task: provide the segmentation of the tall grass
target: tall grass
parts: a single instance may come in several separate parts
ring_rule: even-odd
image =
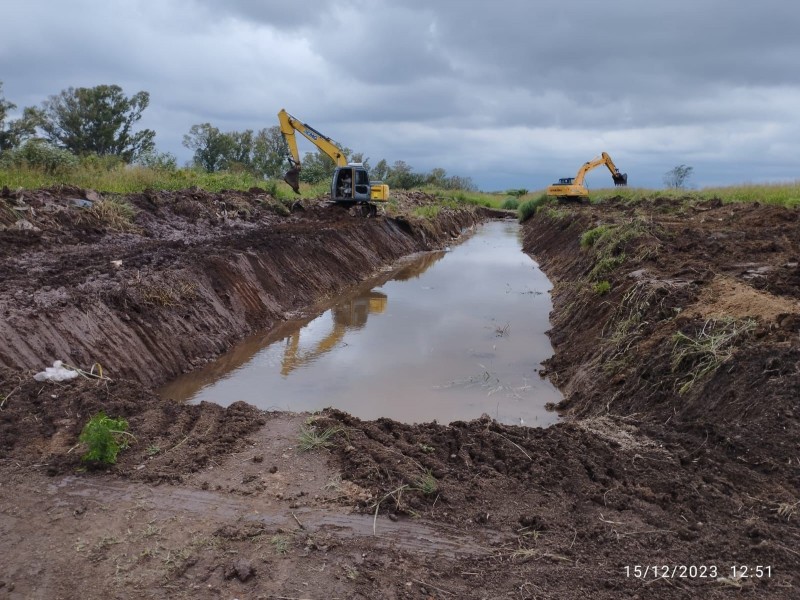
[[[329,181],[313,184],[301,184],[301,196],[296,196],[289,186],[280,180],[266,180],[246,172],[227,171],[211,173],[189,168],[171,170],[140,166],[120,165],[108,167],[102,162],[82,161],[80,165],[64,167],[52,172],[32,167],[20,166],[0,167],[0,187],[34,189],[62,185],[70,185],[104,192],[121,194],[141,192],[147,189],[174,191],[195,186],[211,192],[226,190],[247,190],[253,187],[265,189],[278,198],[316,198],[329,194]],[[653,198],[670,198],[691,201],[718,199],[725,203],[738,202],[753,202],[791,207],[800,207],[800,180],[790,183],[760,184],[746,184],[722,187],[709,187],[696,190],[632,188],[601,188],[590,191],[590,202],[599,203],[614,198],[630,203]],[[484,192],[422,188],[426,192],[435,196],[446,205],[468,205],[501,208],[509,197],[509,192]],[[521,209],[525,206],[527,218],[543,201],[544,189],[516,195]]]
[[[621,188],[604,188],[590,191],[590,203],[600,203],[613,198],[628,202],[633,202],[655,198],[667,198],[691,201],[701,201],[719,199],[724,203],[745,202],[758,202],[762,204],[778,205],[790,208],[800,206],[800,180],[790,183],[762,184],[746,184],[731,186],[702,188],[695,190],[673,189]]]
[[[5,186],[11,189],[34,189],[62,185],[71,185],[87,189],[93,189],[101,192],[123,194],[141,192],[147,189],[174,191],[195,186],[211,192],[218,192],[222,190],[247,190],[253,187],[265,189],[279,197],[291,197],[293,193],[287,184],[281,181],[268,181],[246,172],[235,172],[229,171],[210,173],[204,171],[186,168],[171,171],[138,166],[122,165],[109,169],[95,168],[85,165],[62,170],[53,173],[30,167],[17,167],[0,169],[0,187]]]

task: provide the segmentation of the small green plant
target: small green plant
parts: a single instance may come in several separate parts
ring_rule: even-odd
[[[599,259],[595,264],[590,273],[590,279],[596,279],[611,272],[623,263],[627,256],[623,253],[618,255],[606,255]]]
[[[281,555],[285,555],[288,551],[290,545],[290,541],[288,537],[283,535],[275,535],[270,539],[270,543],[275,551],[275,552]]]
[[[358,578],[359,574],[358,570],[353,567],[347,566],[344,567],[345,573],[347,578],[354,581]]]
[[[421,452],[428,454],[432,453],[435,451],[435,447],[428,445],[424,443],[419,443],[418,446]]]
[[[599,295],[604,295],[611,291],[611,283],[607,280],[596,282],[593,286],[594,291]]]
[[[132,436],[128,432],[128,422],[123,418],[115,419],[108,417],[105,413],[101,412],[90,419],[84,427],[79,437],[80,442],[85,443],[88,447],[88,451],[83,455],[82,460],[99,462],[107,464],[115,464],[119,451],[128,447],[127,437]]]
[[[580,246],[583,248],[588,248],[594,246],[595,242],[609,233],[610,229],[608,225],[601,225],[585,231],[581,236],[580,241]]]
[[[316,428],[312,427],[302,427],[298,442],[299,447],[301,451],[309,451],[324,447],[328,447],[332,444],[331,439],[337,434],[342,431],[342,427],[330,427],[319,433]]]
[[[146,450],[146,452],[147,456],[151,457],[159,454],[161,451],[160,447],[156,445],[150,445]]]
[[[437,481],[429,469],[416,483],[415,487],[419,490],[426,495],[431,495],[438,490],[438,486]]]

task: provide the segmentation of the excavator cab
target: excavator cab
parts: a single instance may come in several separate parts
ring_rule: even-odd
[[[371,187],[368,173],[365,167],[360,163],[352,163],[344,167],[339,167],[335,170],[332,181],[331,190],[331,199],[338,202],[367,202],[371,200]]]

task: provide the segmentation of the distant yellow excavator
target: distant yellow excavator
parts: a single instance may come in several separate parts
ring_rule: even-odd
[[[296,193],[299,193],[299,186],[301,167],[300,159],[295,132],[299,132],[321,151],[332,159],[336,165],[331,184],[331,200],[345,206],[358,205],[367,206],[371,215],[376,212],[374,201],[387,201],[389,197],[389,186],[381,182],[370,182],[367,168],[361,163],[348,163],[338,143],[281,109],[278,115],[281,131],[289,149],[288,159],[291,166],[284,179]]]
[[[572,200],[581,200],[588,197],[588,190],[584,183],[585,175],[591,170],[598,166],[605,164],[611,173],[615,186],[627,186],[627,174],[621,173],[607,153],[603,152],[600,157],[594,159],[583,164],[578,171],[576,177],[572,178],[561,178],[558,182],[548,187],[546,193],[547,197],[554,197],[559,199]]]

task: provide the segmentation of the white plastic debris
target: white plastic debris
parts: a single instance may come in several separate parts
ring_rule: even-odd
[[[37,381],[64,381],[74,379],[80,374],[75,370],[65,367],[62,361],[55,360],[52,367],[48,367],[43,371],[35,374],[33,378]]]

